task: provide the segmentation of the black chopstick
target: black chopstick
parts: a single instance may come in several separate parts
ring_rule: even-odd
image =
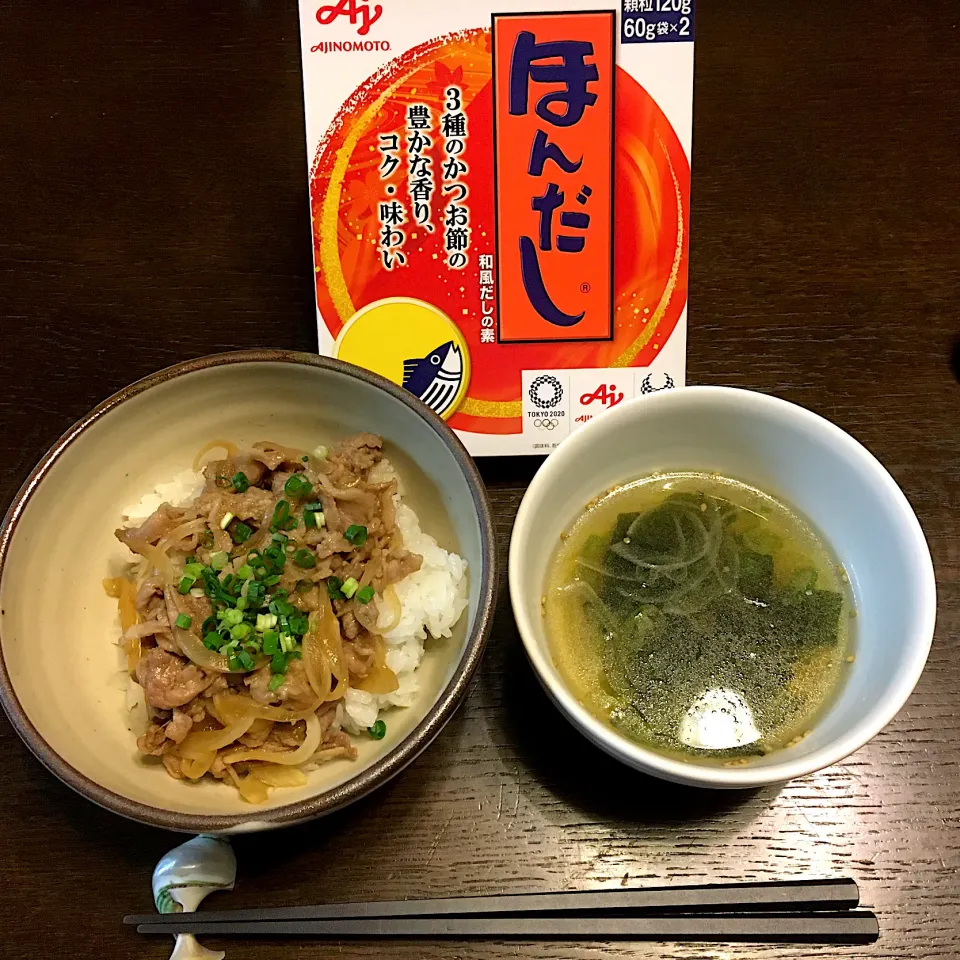
[[[865,943],[877,939],[880,930],[875,915],[869,911],[674,915],[668,916],[584,917],[549,916],[525,917],[491,917],[371,918],[363,920],[300,920],[264,922],[202,922],[185,927],[190,933],[234,937],[265,936],[269,937],[344,938],[508,938],[546,940],[614,939],[680,941]],[[169,924],[149,923],[137,927],[140,933],[170,935]]]
[[[305,920],[346,920],[350,919],[449,916],[465,917],[494,914],[557,914],[576,911],[724,912],[729,911],[747,912],[766,910],[838,910],[854,908],[859,905],[859,890],[853,878],[819,880],[756,882],[549,893],[327,904],[174,914],[127,916],[123,922],[162,927],[168,932],[197,924]]]

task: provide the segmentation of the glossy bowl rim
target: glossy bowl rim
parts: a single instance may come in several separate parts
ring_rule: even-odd
[[[0,525],[0,583],[19,521],[34,494],[65,450],[94,424],[123,403],[155,387],[187,375],[219,367],[244,364],[285,363],[328,370],[372,385],[407,407],[440,437],[456,460],[471,492],[480,527],[482,569],[478,581],[477,619],[452,677],[422,720],[391,751],[351,779],[310,798],[262,811],[252,806],[250,814],[198,814],[178,812],[132,800],[99,784],[68,763],[49,745],[26,714],[13,687],[3,650],[0,620],[0,703],[18,734],[37,759],[63,783],[98,806],[144,824],[187,833],[251,832],[298,824],[335,811],[360,799],[399,773],[427,748],[453,715],[465,695],[482,656],[490,632],[496,596],[496,549],[489,499],[477,466],[453,430],[412,394],[375,373],[330,357],[279,349],[254,349],[214,354],[168,366],[121,389],[95,407],[60,436],[31,471],[13,499]]]
[[[695,786],[726,789],[749,789],[780,783],[815,772],[840,761],[862,747],[890,723],[907,702],[926,665],[933,639],[937,608],[935,573],[928,543],[911,503],[885,467],[866,447],[839,426],[808,409],[775,396],[741,388],[717,386],[693,386],[634,399],[588,423],[565,440],[534,477],[521,502],[512,533],[508,561],[508,577],[513,613],[526,653],[542,686],[562,713],[591,742],[628,766],[670,781]],[[530,519],[538,500],[560,472],[583,460],[582,448],[594,432],[628,427],[637,417],[655,417],[659,408],[690,401],[706,404],[753,405],[812,428],[822,437],[825,446],[833,445],[856,458],[860,471],[872,474],[889,495],[891,507],[902,520],[924,569],[917,571],[921,592],[917,603],[919,614],[910,634],[904,638],[906,665],[887,699],[886,708],[879,711],[871,724],[866,715],[846,733],[805,757],[773,763],[762,767],[717,767],[675,760],[627,739],[596,718],[577,701],[555,669],[551,670],[547,662],[549,655],[536,645],[530,612],[518,599],[522,594],[519,571],[528,547],[520,541],[531,536]]]

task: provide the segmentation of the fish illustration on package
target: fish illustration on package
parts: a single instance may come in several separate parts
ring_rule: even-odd
[[[418,397],[437,414],[442,416],[453,402],[460,389],[464,369],[463,360],[459,347],[451,340],[441,345],[422,358],[410,358],[405,360],[402,386]]]

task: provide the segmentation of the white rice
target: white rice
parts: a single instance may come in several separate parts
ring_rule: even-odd
[[[415,700],[420,687],[416,672],[424,656],[424,644],[428,636],[438,639],[448,637],[467,605],[467,563],[463,558],[440,547],[434,538],[422,531],[416,513],[396,495],[397,521],[406,549],[423,557],[422,567],[395,585],[402,612],[398,625],[383,636],[387,646],[386,663],[397,676],[399,687],[392,694],[378,695],[351,688],[345,693],[341,720],[343,729],[352,734],[360,734],[375,723],[381,712],[392,707],[410,707]],[[194,499],[202,490],[204,478],[200,472],[184,470],[123,511],[124,522],[141,523],[164,503],[182,505]],[[381,609],[380,622],[385,624],[390,618],[388,612]],[[384,463],[389,475],[393,471]]]
[[[146,495],[138,502],[129,506],[122,511],[124,521],[139,524],[152,515],[163,504],[180,505],[193,501],[201,492],[205,482],[203,474],[187,469],[177,474],[168,482],[157,485],[154,491]]]
[[[399,624],[383,636],[387,645],[386,664],[397,676],[399,687],[394,693],[378,695],[351,688],[345,693],[343,726],[348,732],[358,733],[373,725],[381,711],[393,706],[406,707],[412,705],[419,690],[418,679],[415,674],[424,656],[424,642],[428,636],[436,638],[448,637],[467,604],[467,564],[463,558],[440,547],[432,536],[421,531],[417,514],[396,496],[398,522],[405,549],[423,556],[422,567],[395,585],[402,611]],[[390,619],[386,611],[381,611],[381,623]]]

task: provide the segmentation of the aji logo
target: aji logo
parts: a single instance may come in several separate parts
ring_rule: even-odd
[[[402,386],[418,397],[440,416],[444,415],[450,408],[462,385],[464,365],[462,355],[458,346],[451,340],[431,352],[425,357],[405,360]]]
[[[382,5],[372,3],[368,0],[340,0],[335,4],[320,6],[316,13],[316,19],[320,24],[325,26],[331,24],[341,17],[347,18],[352,25],[357,26],[357,35],[364,36],[368,34],[371,26],[379,20],[383,12]]]
[[[334,346],[334,356],[376,372],[414,394],[439,416],[447,420],[457,409],[468,391],[471,368],[469,351],[462,333],[442,311],[430,304],[412,298],[394,297],[375,301],[362,308],[343,327]]]

